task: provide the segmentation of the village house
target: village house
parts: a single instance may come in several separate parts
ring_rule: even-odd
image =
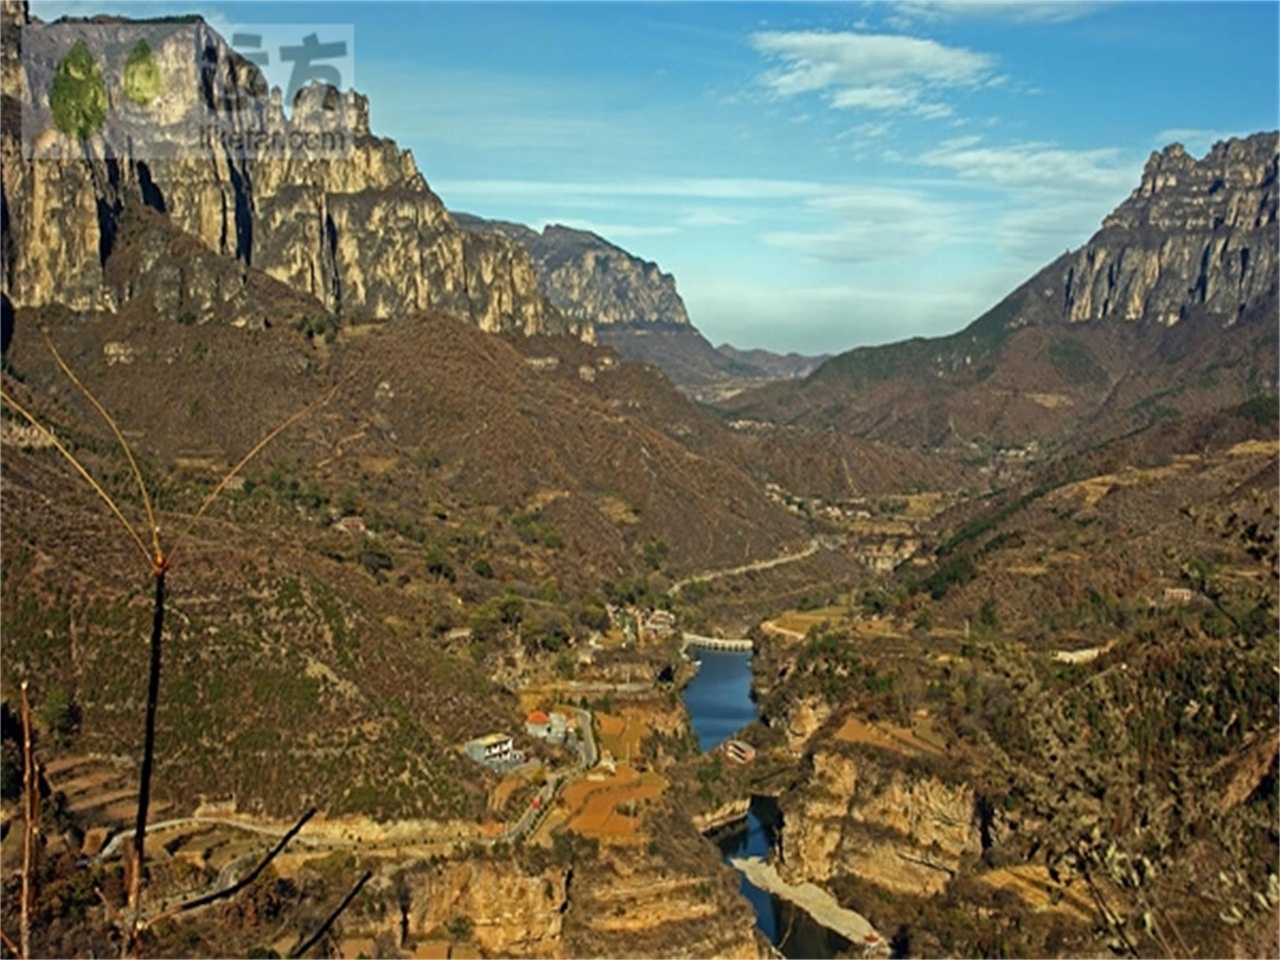
[[[526,730],[529,735],[542,739],[546,739],[550,731],[550,718],[547,713],[540,710],[536,710],[529,713],[526,718]]]
[[[465,746],[466,753],[472,760],[485,766],[500,767],[511,764],[516,758],[512,736],[500,733],[495,733],[469,740]]]

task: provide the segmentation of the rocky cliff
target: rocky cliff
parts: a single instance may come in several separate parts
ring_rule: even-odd
[[[461,315],[486,331],[589,334],[589,326],[562,317],[543,296],[525,250],[499,236],[482,238],[461,230],[422,176],[409,152],[369,132],[367,99],[315,82],[301,89],[287,117],[278,90],[268,91],[262,73],[199,19],[137,23],[101,19],[47,25],[26,21],[23,7],[6,3],[4,25],[4,289],[19,307],[58,302],[72,309],[117,309],[129,291],[104,284],[104,265],[112,251],[121,213],[133,201],[152,207],[216,253],[314,297],[325,309],[349,318],[382,318],[434,308]],[[66,115],[55,111],[50,92],[74,42],[83,41],[100,79],[107,121],[98,128],[67,131]],[[111,69],[111,51],[134,44],[145,31],[160,96],[143,107],[132,101],[126,71]],[[230,103],[226,90],[249,103]],[[132,117],[142,126],[120,126]]]
[[[847,747],[826,743],[816,748],[810,757],[811,771],[802,788],[782,798],[783,826],[780,837],[779,864],[783,877],[794,884],[809,881],[821,884],[841,876],[853,876],[896,893],[929,896],[940,892],[957,872],[964,855],[980,853],[980,838],[975,823],[973,790],[968,786],[947,784],[935,777],[884,766],[868,754],[859,755]]]
[[[675,278],[653,263],[637,257],[593,233],[560,225],[547,225],[540,233],[520,224],[459,214],[458,221],[463,227],[483,235],[507,237],[526,248],[553,304],[569,316],[604,326],[620,324],[672,324],[688,326],[690,321],[683,301],[677,291]]]
[[[1102,230],[1071,258],[1060,282],[1062,310],[1071,322],[1118,317],[1128,320],[1149,320],[1171,325],[1198,309],[1233,324],[1247,308],[1277,293],[1277,136],[1273,132],[1219,143],[1199,162],[1176,143],[1150,157],[1138,189],[1103,222]]]

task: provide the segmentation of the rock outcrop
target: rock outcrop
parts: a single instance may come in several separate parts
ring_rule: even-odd
[[[1103,222],[1103,228],[1071,259],[1061,288],[1064,314],[1072,322],[1118,317],[1131,321],[1146,319],[1172,326],[1196,308],[1233,324],[1250,305],[1276,293],[1277,263],[1277,134],[1269,133],[1217,143],[1199,162],[1176,143],[1150,156],[1138,189]]]
[[[962,856],[980,853],[980,836],[974,824],[974,794],[970,786],[948,784],[932,776],[910,774],[899,768],[888,768],[849,749],[823,745],[812,753],[812,775],[798,792],[782,797],[783,823],[780,839],[779,873],[791,883],[825,883],[837,877],[851,875],[897,893],[928,896],[940,892],[959,869]]]
[[[527,249],[552,303],[567,315],[602,327],[621,324],[671,324],[688,326],[690,321],[683,301],[677,291],[675,278],[652,262],[645,261],[593,233],[560,225],[548,225],[540,232],[520,224],[459,214],[458,221],[463,227],[483,235],[506,237]]]
[[[566,871],[550,868],[540,873],[527,873],[511,861],[477,859],[442,863],[419,874],[409,874],[409,934],[416,938],[429,937],[459,918],[470,919],[473,939],[487,955],[510,957],[525,956],[548,957],[561,955],[563,918],[568,899],[568,883]]]
[[[524,248],[499,236],[481,238],[459,228],[417,168],[411,153],[369,132],[367,98],[316,82],[301,89],[287,117],[278,90],[267,91],[263,74],[199,19],[148,25],[147,33],[162,95],[145,108],[129,105],[120,70],[101,70],[109,118],[150,109],[154,138],[109,122],[83,140],[62,130],[50,103],[53,78],[71,40],[81,38],[96,61],[107,61],[107,50],[135,44],[141,25],[105,19],[55,24],[25,23],[22,9],[7,5],[4,26],[4,289],[18,307],[58,303],[75,310],[117,309],[129,292],[103,282],[120,215],[131,201],[147,204],[217,253],[315,298],[325,309],[349,318],[381,318],[436,309],[461,315],[486,331],[589,334],[589,326],[564,318],[545,298]],[[227,103],[226,90],[245,96],[249,105]]]

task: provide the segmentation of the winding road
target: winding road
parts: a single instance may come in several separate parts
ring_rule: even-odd
[[[815,554],[823,544],[822,538],[813,538],[806,548],[798,553],[781,555],[773,558],[754,562],[735,567],[708,572],[691,576],[674,583],[667,592],[671,596],[675,596],[685,587],[692,584],[774,567],[803,560]]]

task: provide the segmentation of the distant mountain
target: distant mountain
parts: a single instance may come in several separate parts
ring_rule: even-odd
[[[715,347],[718,352],[732,361],[760,371],[765,374],[780,379],[798,379],[809,375],[832,355],[827,354],[809,356],[791,352],[784,355],[760,348],[741,350],[734,347],[730,344],[725,343]]]
[[[778,384],[735,396],[723,404],[739,419],[812,428],[836,427],[860,437],[968,451],[1039,443],[1077,446],[1128,432],[1182,413],[1222,408],[1277,389],[1277,133],[1267,133],[1220,143],[1198,162],[1176,144],[1151,156],[1139,186],[1083,248],[1058,258],[958,334],[849,351],[830,360],[799,384]]]
[[[521,224],[481,218],[461,212],[455,217],[462,228],[485,234],[498,234],[517,242],[529,252],[536,271],[550,299],[566,315],[593,322],[600,327],[616,325],[647,324],[691,326],[685,305],[676,289],[675,278],[653,263],[639,258],[591,232],[553,224],[538,232]]]
[[[540,232],[521,224],[458,213],[455,218],[463,228],[484,235],[499,235],[527,248],[539,279],[552,303],[569,318],[594,326],[597,341],[616,350],[623,358],[656,364],[672,381],[687,392],[704,399],[722,397],[763,382],[800,376],[814,368],[818,362],[802,357],[779,358],[762,350],[740,353],[730,348],[714,348],[693,325],[672,275],[594,233],[559,225],[548,225]]]

